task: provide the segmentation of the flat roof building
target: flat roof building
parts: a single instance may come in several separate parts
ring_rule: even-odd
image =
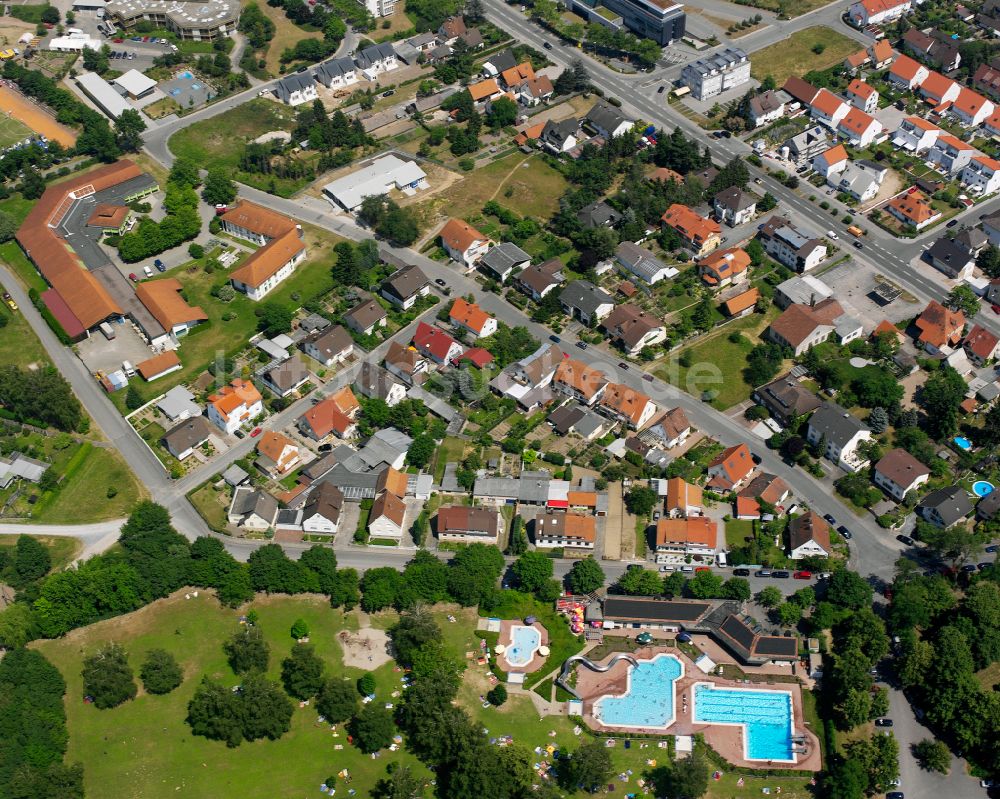
[[[195,41],[212,40],[230,35],[236,30],[240,15],[241,6],[239,0],[195,0],[191,2],[180,0],[113,0],[106,5],[106,16],[120,28],[128,31],[145,20],[176,34],[182,39]]]
[[[352,211],[360,206],[365,197],[387,194],[393,187],[404,192],[413,192],[427,187],[426,174],[416,162],[403,160],[394,155],[387,155],[375,160],[370,164],[324,186],[322,191],[328,200],[348,211]]]
[[[118,119],[124,111],[133,108],[126,99],[109,83],[94,72],[86,72],[74,78],[78,85],[83,91],[105,114],[113,119]]]

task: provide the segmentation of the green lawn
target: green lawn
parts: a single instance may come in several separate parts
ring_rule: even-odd
[[[189,157],[206,169],[220,167],[227,171],[232,179],[265,190],[269,189],[273,177],[259,174],[243,172],[238,168],[244,144],[272,131],[291,131],[294,125],[294,110],[275,102],[258,98],[211,118],[197,122],[176,132],[167,144],[177,157]],[[306,180],[274,178],[276,193],[282,196],[289,196],[306,184]]]
[[[826,69],[841,62],[849,55],[861,49],[861,45],[854,40],[826,26],[815,26],[796,32],[786,39],[755,52],[753,59],[752,76],[761,81],[768,75],[772,76],[779,88],[789,76],[801,76],[809,71]],[[821,54],[814,52],[813,47],[823,47]]]
[[[30,536],[45,546],[49,553],[52,564],[52,571],[61,569],[73,560],[83,548],[82,542],[74,538],[53,536]],[[0,539],[0,549],[14,547],[21,534],[1,534]]]
[[[211,529],[218,531],[224,531],[227,526],[227,505],[223,504],[227,497],[212,487],[209,482],[189,494],[189,499]]]
[[[32,364],[49,364],[49,359],[41,343],[20,311],[13,312],[5,305],[0,305],[0,319],[6,320],[6,324],[0,329],[0,363],[5,364],[15,365],[25,368]]]
[[[60,490],[49,499],[44,497],[36,507],[32,520],[38,523],[61,524],[81,524],[126,517],[135,505],[146,493],[118,453],[113,450],[85,445],[75,453],[66,470],[66,478]],[[108,491],[113,488],[117,492],[115,496],[109,498]]]
[[[745,546],[746,540],[753,537],[754,531],[753,522],[749,520],[741,520],[731,519],[725,523],[726,540],[727,548],[731,550],[737,548]]]
[[[32,130],[27,126],[14,118],[6,116],[0,116],[0,149],[4,149],[32,135]]]
[[[38,271],[23,253],[16,241],[10,241],[0,245],[0,261],[13,269],[15,273],[29,289],[33,288],[41,293],[48,289],[48,285]]]
[[[435,477],[435,482],[440,483],[447,463],[459,461],[463,457],[466,441],[457,437],[447,436],[435,451],[434,458],[433,473]]]

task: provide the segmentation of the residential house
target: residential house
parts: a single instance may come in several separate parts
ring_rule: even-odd
[[[392,341],[386,354],[384,363],[387,370],[401,379],[407,385],[411,386],[420,381],[428,371],[428,361],[413,347],[405,347],[396,342]]]
[[[341,490],[329,482],[321,482],[316,488],[311,491],[303,508],[300,522],[303,533],[334,535],[338,531],[340,518],[344,500],[344,495]]]
[[[969,332],[963,343],[963,347],[968,357],[977,367],[981,367],[994,360],[1000,353],[1000,338],[980,325],[976,323]]]
[[[981,64],[977,69],[973,76],[973,84],[977,89],[995,99],[1000,99],[1000,64],[995,62]]]
[[[233,496],[227,515],[227,519],[229,523],[253,532],[264,532],[273,527],[278,513],[278,504],[276,499],[269,494],[262,490],[247,486],[239,486],[234,489]]]
[[[403,534],[406,506],[403,500],[388,490],[384,490],[376,496],[369,514],[368,523],[369,536],[374,539],[387,539],[400,540]]]
[[[946,354],[959,344],[963,337],[966,320],[963,312],[952,310],[932,299],[913,323],[918,330],[917,343],[931,355]]]
[[[893,135],[892,143],[894,147],[900,148],[916,154],[921,154],[931,149],[935,144],[939,135],[944,132],[939,127],[918,116],[911,116],[903,118]]]
[[[706,100],[749,82],[751,78],[751,58],[746,52],[738,48],[728,47],[721,51],[689,63],[683,68],[680,79],[682,84],[690,88],[692,96],[698,100]]]
[[[962,86],[957,82],[934,71],[930,71],[928,75],[920,85],[917,91],[924,99],[934,106],[940,106],[946,103],[952,103],[958,96]]]
[[[958,119],[960,123],[967,127],[976,128],[992,116],[995,109],[994,104],[980,94],[967,88],[962,88],[948,110],[950,114]]]
[[[790,520],[788,525],[789,545],[789,558],[793,560],[800,560],[806,557],[829,557],[833,552],[830,539],[830,529],[828,523],[813,511],[808,511]]]
[[[762,297],[758,288],[754,287],[731,297],[722,303],[722,309],[724,314],[730,318],[741,318],[749,315],[755,311],[757,304]]]
[[[373,334],[377,328],[385,328],[387,324],[387,312],[377,300],[370,298],[361,301],[343,315],[343,322],[349,328],[363,335],[368,336]]]
[[[845,94],[848,102],[854,107],[868,114],[873,114],[877,111],[879,95],[876,89],[866,82],[858,79],[853,79],[847,87]]]
[[[436,519],[436,530],[439,541],[470,544],[477,543],[498,546],[502,543],[500,538],[505,526],[502,515],[495,509],[458,505],[439,507]]]
[[[447,364],[460,356],[463,350],[462,345],[446,332],[440,328],[429,325],[424,322],[419,322],[412,340],[413,345],[420,354],[439,365]]]
[[[530,265],[531,256],[515,244],[511,242],[503,242],[490,248],[479,260],[479,267],[489,276],[503,284],[515,271],[521,270]]]
[[[305,366],[296,359],[290,359],[274,366],[261,374],[261,379],[265,386],[279,397],[286,397],[293,393],[310,380],[311,376]]]
[[[903,35],[902,39],[903,47],[913,56],[947,73],[957,69],[961,61],[961,56],[958,48],[948,35],[936,30],[930,35],[915,28],[910,28]]]
[[[866,467],[869,462],[857,451],[861,442],[871,440],[871,431],[856,417],[835,403],[826,402],[810,417],[807,428],[807,441],[814,446],[825,446],[824,456],[848,472],[855,472]]]
[[[736,490],[746,482],[755,469],[755,463],[748,446],[744,444],[739,444],[727,448],[709,463],[707,470],[708,480],[706,487],[719,493],[724,493]]]
[[[468,85],[467,89],[475,105],[481,107],[504,95],[504,91],[500,89],[498,82],[495,78],[489,78],[484,80],[474,83]]]
[[[582,362],[569,358],[560,361],[556,369],[552,383],[553,387],[559,391],[570,396],[589,407],[593,406],[600,398],[609,382],[602,371],[590,367]]]
[[[954,239],[964,246],[974,256],[978,256],[981,251],[988,245],[988,237],[980,228],[965,228],[955,235]]]
[[[537,302],[553,291],[564,282],[563,270],[564,266],[560,259],[552,259],[539,265],[528,266],[515,277],[515,284],[517,288]]]
[[[363,361],[358,376],[355,381],[354,388],[365,397],[384,400],[389,407],[397,406],[406,396],[406,389],[401,383],[396,381],[387,371],[379,366],[368,361]]]
[[[721,229],[718,223],[713,220],[702,217],[685,205],[673,203],[661,217],[662,226],[672,228],[681,238],[696,257],[702,256],[717,248],[721,241],[720,235]]]
[[[675,477],[666,479],[666,502],[664,510],[668,517],[687,517],[702,516],[704,512],[703,491],[701,487],[690,483],[679,477]]]
[[[194,394],[183,386],[175,386],[165,393],[155,404],[156,409],[160,411],[166,418],[171,423],[202,415],[202,408],[194,401]]]
[[[308,336],[300,342],[300,347],[305,354],[328,367],[344,362],[353,354],[353,340],[347,330],[339,324],[317,332]]]
[[[888,82],[908,91],[914,91],[925,81],[930,73],[928,68],[908,56],[900,55],[893,62],[887,77]]]
[[[578,319],[587,326],[599,323],[611,312],[615,305],[612,296],[602,289],[587,280],[578,280],[567,284],[560,293],[559,300],[565,314]]]
[[[297,425],[302,434],[317,442],[325,441],[331,434],[343,439],[353,438],[357,433],[357,420],[360,410],[360,405],[350,387],[344,387],[334,394],[315,404],[299,418]]]
[[[828,340],[837,333],[837,321],[845,316],[842,306],[836,300],[828,299],[810,306],[797,304],[790,306],[770,324],[766,331],[766,336],[776,343],[790,348],[797,357],[816,345]],[[861,330],[852,329],[851,333],[856,333],[852,338],[860,337]]]
[[[858,108],[851,108],[838,123],[837,128],[838,135],[855,147],[863,148],[871,145],[883,130],[882,124],[871,115]]]
[[[790,76],[782,87],[782,91],[789,95],[799,106],[806,107],[810,106],[812,102],[819,90],[799,77]],[[796,109],[794,103],[792,109]]]
[[[208,397],[206,409],[208,419],[225,433],[231,435],[243,425],[256,419],[263,411],[263,397],[251,381],[237,378]]]
[[[698,263],[699,274],[703,282],[713,288],[718,288],[728,285],[738,283],[746,279],[751,262],[750,256],[742,248],[734,247],[716,251],[705,258]]]
[[[355,54],[355,62],[357,66],[366,76],[370,80],[374,80],[379,74],[396,69],[399,65],[395,50],[390,42],[372,45]]]
[[[896,57],[896,54],[889,40],[884,39],[878,39],[869,46],[866,51],[868,55],[871,66],[876,70],[880,70],[890,66]]]
[[[317,66],[315,76],[318,81],[328,88],[338,88],[353,84],[358,81],[356,65],[352,59],[347,57],[332,58],[322,62]]]
[[[511,49],[507,48],[489,56],[482,66],[482,74],[487,77],[497,77],[503,72],[516,66],[516,59]],[[436,36],[434,40],[436,43]]]
[[[648,396],[626,385],[617,383],[609,383],[599,401],[598,410],[608,417],[624,423],[628,427],[640,431],[653,417],[656,411],[656,406]]]
[[[648,285],[654,285],[663,279],[675,277],[680,272],[676,268],[666,265],[648,250],[629,241],[625,241],[620,243],[616,249],[616,259],[623,268],[637,278]]]
[[[960,180],[971,192],[980,195],[986,195],[993,194],[1000,190],[1000,161],[984,156],[974,156],[961,172]]]
[[[622,215],[607,203],[603,201],[598,201],[582,207],[577,214],[577,219],[583,227],[588,229],[601,228],[615,228],[622,220]]]
[[[750,498],[778,506],[791,494],[790,490],[787,484],[780,478],[772,474],[763,472],[758,474],[740,490],[738,496],[744,498]]]
[[[788,219],[778,216],[773,216],[761,226],[758,236],[766,252],[781,263],[799,272],[805,272],[814,268],[827,257],[827,247],[821,240],[805,230],[794,226]]]
[[[517,96],[520,103],[527,107],[534,107],[542,103],[547,103],[554,94],[554,86],[550,78],[546,75],[541,75],[533,79],[525,81],[517,87]]]
[[[873,482],[897,501],[901,502],[908,493],[917,489],[928,482],[930,475],[930,469],[905,450],[900,448],[894,448],[888,452],[878,461],[873,470]]]
[[[444,249],[452,259],[470,268],[481,258],[485,255],[492,243],[488,237],[463,220],[451,218],[442,229],[439,235]]]
[[[230,274],[230,281],[235,289],[245,294],[254,301],[258,301],[291,275],[298,264],[305,260],[306,252],[302,228],[291,219],[261,206],[244,200],[220,217],[223,232],[254,242],[262,246]]]
[[[927,153],[927,159],[938,166],[949,175],[956,175],[961,172],[977,152],[974,147],[947,133],[941,133]]]
[[[732,227],[738,226],[752,219],[756,212],[757,197],[752,193],[735,186],[719,191],[713,199],[713,210],[717,220]]]
[[[255,462],[258,467],[272,478],[282,477],[294,469],[301,461],[299,449],[292,440],[280,433],[269,430],[265,430],[256,445],[257,456]]]
[[[692,431],[691,424],[683,410],[679,407],[675,407],[656,416],[646,429],[642,431],[640,437],[649,442],[654,443],[659,447],[669,449],[682,445],[686,442]]]
[[[838,192],[844,193],[863,203],[875,198],[888,172],[888,168],[872,161],[856,161],[848,164],[844,170],[837,175],[828,178],[828,184],[836,188]]]
[[[985,217],[982,221],[983,232],[987,235],[989,243],[995,246],[1000,246],[1000,214],[993,214]]]
[[[596,520],[595,516],[569,512],[548,510],[544,514],[537,515],[534,525],[534,540],[537,548],[548,549],[560,547],[581,550],[593,550],[596,542]]]
[[[441,24],[437,32],[439,38],[444,44],[453,45],[463,35],[467,33],[467,29],[463,16],[457,15],[448,18]]]
[[[497,330],[497,320],[485,312],[478,304],[468,302],[462,298],[457,298],[449,312],[449,319],[454,326],[466,331],[475,338],[482,338],[494,334]]]
[[[780,148],[783,152],[787,151],[787,157],[797,168],[810,163],[816,156],[830,148],[833,144],[828,130],[818,125],[814,125],[787,139]]]
[[[588,124],[601,136],[607,140],[621,136],[633,129],[635,123],[626,117],[622,111],[604,100],[599,99],[584,118],[584,122]]]
[[[170,454],[179,461],[183,461],[199,447],[208,441],[213,434],[213,429],[205,418],[199,415],[189,418],[172,428],[164,434],[162,441]]]
[[[601,326],[613,343],[620,345],[627,354],[635,356],[646,347],[651,347],[666,340],[666,330],[662,320],[644,311],[634,304],[627,303],[615,307],[611,314],[602,321]]]
[[[490,381],[490,385],[498,394],[514,399],[523,410],[531,411],[554,400],[554,395],[551,385],[556,369],[565,355],[555,344],[543,344],[533,353],[510,366]]]
[[[843,171],[847,166],[849,162],[849,158],[846,149],[843,144],[838,143],[834,146],[824,151],[812,159],[812,166],[814,170],[828,180],[833,176]]]
[[[874,25],[884,25],[895,21],[908,14],[911,9],[911,0],[858,0],[849,6],[847,12],[850,21],[856,28],[863,28]]]
[[[509,89],[513,89],[519,86],[526,81],[535,79],[536,75],[532,65],[529,61],[525,61],[510,68],[502,72],[500,76],[501,81],[504,86]]]
[[[938,221],[942,216],[941,212],[934,208],[927,196],[917,190],[893,198],[885,207],[887,212],[905,225],[910,226],[917,231],[921,230]]]
[[[692,516],[684,518],[662,518],[657,522],[655,536],[656,563],[685,562],[690,558],[699,563],[713,563],[718,545],[718,524],[715,519],[704,516]]]
[[[181,294],[183,287],[178,280],[171,278],[140,282],[135,287],[135,294],[139,300],[175,342],[199,324],[207,320],[207,315],[201,307],[191,307]]]
[[[850,106],[842,99],[823,87],[816,94],[810,107],[810,116],[818,123],[836,131],[840,122],[849,112]]]
[[[762,127],[781,118],[785,115],[786,106],[792,98],[782,90],[767,90],[751,98],[749,103],[750,121],[753,128]]]
[[[136,369],[146,382],[151,382],[183,367],[175,351],[168,350],[136,364]]]
[[[942,235],[930,248],[925,251],[924,258],[945,275],[954,279],[964,279],[972,275],[975,264],[975,258],[966,246],[953,239]]]
[[[969,493],[964,487],[957,485],[934,490],[927,494],[920,502],[917,507],[917,513],[926,521],[940,528],[949,528],[965,520],[974,511],[974,505]]]
[[[421,269],[415,265],[407,265],[396,271],[382,282],[380,286],[380,293],[382,297],[403,310],[407,310],[413,306],[419,297],[428,295],[430,291],[430,281]]]
[[[579,128],[579,121],[573,117],[556,122],[550,120],[546,121],[539,140],[545,148],[556,154],[564,153],[573,149],[578,143],[577,135]]]
[[[312,73],[307,71],[299,73],[294,73],[283,78],[275,85],[275,93],[278,98],[287,105],[296,106],[315,101],[318,97],[315,79]]]
[[[752,397],[754,401],[768,410],[773,418],[783,425],[787,425],[797,418],[803,417],[817,410],[822,403],[815,394],[804,387],[788,373],[754,390]]]

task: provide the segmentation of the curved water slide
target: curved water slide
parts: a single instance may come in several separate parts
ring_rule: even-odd
[[[635,667],[640,666],[637,660],[631,653],[617,653],[604,665],[598,665],[583,655],[574,655],[566,660],[556,681],[558,685],[578,699],[582,699],[579,695],[566,681],[572,666],[578,662],[594,672],[603,673],[609,671],[620,661],[624,661]]]

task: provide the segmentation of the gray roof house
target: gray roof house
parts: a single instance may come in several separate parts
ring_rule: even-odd
[[[786,424],[797,416],[803,416],[817,410],[822,404],[819,398],[787,374],[758,388],[752,393],[754,401],[766,408],[779,423]]]
[[[420,268],[415,265],[407,265],[388,277],[381,285],[381,294],[389,301],[404,308],[409,308],[413,303],[418,295],[425,294],[429,291],[430,281]]]
[[[345,85],[356,81],[356,65],[350,57],[331,58],[319,64],[316,68],[316,79],[327,87]]]
[[[367,361],[363,361],[358,375],[353,386],[365,397],[384,400],[391,408],[406,398],[406,387],[400,382],[394,379],[391,374],[380,366]]]
[[[948,528],[958,523],[970,515],[975,508],[971,497],[967,490],[960,486],[951,486],[932,491],[926,495],[917,507],[917,512],[927,521],[941,528]]]
[[[310,379],[309,371],[295,359],[291,359],[284,362],[263,373],[260,378],[268,388],[280,397],[284,397],[292,393]]]
[[[588,113],[585,119],[600,135],[606,138],[612,138],[622,135],[632,129],[634,123],[630,120],[617,108],[603,100],[598,100]]]
[[[364,335],[369,335],[374,332],[376,327],[385,327],[387,318],[387,312],[378,301],[373,298],[368,298],[361,301],[343,315],[343,322],[349,328]]]
[[[564,265],[559,259],[551,259],[539,265],[529,266],[519,273],[515,279],[515,286],[536,301],[540,300],[564,281],[563,271]]]
[[[489,275],[502,283],[506,281],[514,271],[525,268],[530,264],[531,256],[519,247],[511,242],[502,242],[488,250],[479,261],[480,268]]]
[[[187,419],[165,433],[162,440],[170,453],[179,460],[183,460],[191,454],[195,448],[207,441],[213,433],[213,427],[204,416],[199,415]]]
[[[343,461],[343,465],[349,469],[357,472],[372,470],[385,464],[397,469],[401,468],[405,460],[406,454],[412,442],[412,438],[393,427],[377,430],[359,451]]]
[[[315,79],[310,71],[294,73],[283,78],[276,84],[275,89],[276,96],[283,102],[290,105],[299,105],[317,98]]]
[[[931,265],[950,278],[959,278],[971,275],[975,262],[975,255],[961,242],[957,238],[953,239],[943,235],[926,251],[925,258]]]
[[[579,128],[579,121],[573,117],[556,122],[551,120],[547,121],[539,138],[543,146],[555,153],[563,153],[573,148],[578,141],[576,135]]]
[[[578,280],[570,283],[565,286],[559,296],[560,302],[564,311],[568,315],[576,317],[585,324],[590,324],[599,322],[609,314],[614,306],[614,300],[610,294],[589,281],[583,280]]]
[[[675,277],[680,272],[676,268],[668,266],[654,256],[652,252],[629,241],[624,241],[619,244],[616,250],[616,259],[630,274],[651,286],[663,279]]]
[[[14,452],[9,459],[0,457],[0,488],[6,488],[16,478],[21,478],[37,483],[50,466],[48,463],[25,456],[18,452]]]
[[[871,430],[857,418],[840,406],[831,402],[825,402],[810,418],[808,424],[807,439],[810,444],[817,445],[825,441],[825,457],[846,470],[853,472],[865,467],[868,462],[857,451],[860,442],[871,438]]]
[[[622,221],[622,215],[607,203],[603,201],[597,201],[580,209],[577,214],[577,219],[584,228],[591,229],[601,227],[615,227]]]
[[[757,196],[750,192],[733,186],[716,193],[713,202],[713,209],[717,220],[733,227],[740,225],[752,218],[756,211]]]
[[[390,42],[373,45],[368,47],[356,54],[354,58],[355,62],[360,69],[382,68],[389,63],[394,63],[396,58],[395,50]]]
[[[514,68],[518,63],[512,51],[508,48],[489,56],[483,65],[483,73],[488,77],[495,77],[506,70]]]
[[[305,354],[328,367],[350,356],[353,351],[353,340],[348,332],[344,327],[337,325],[312,334],[300,343],[300,347]]]
[[[202,410],[194,400],[194,395],[185,386],[176,386],[164,394],[156,403],[156,407],[166,416],[169,421],[173,422],[201,415]]]
[[[264,491],[252,487],[240,486],[234,490],[232,501],[228,513],[228,522],[250,530],[259,531],[266,530],[274,525],[278,511],[278,504],[276,499]]]

